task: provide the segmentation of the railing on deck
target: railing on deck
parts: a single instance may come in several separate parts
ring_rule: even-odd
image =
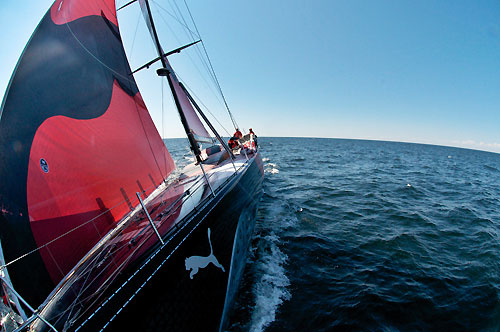
[[[59,319],[64,318],[68,321],[73,322],[86,313],[86,311],[74,310],[84,296],[85,303],[97,303],[98,298],[116,278],[119,272],[125,268],[134,254],[155,234],[160,238],[161,244],[150,257],[112,296],[137,274],[140,269],[150,262],[152,257],[157,254],[174,235],[187,224],[191,217],[199,212],[200,208],[205,206],[221,192],[248,162],[247,158],[238,169],[231,160],[235,170],[217,188],[212,188],[208,182],[216,173],[209,170],[205,176],[199,175],[192,181],[183,182],[183,179],[178,179],[167,184],[163,183],[143,202],[138,193],[136,207],[119,222],[115,228],[100,238],[99,243],[75,267],[60,283],[45,302],[37,309],[32,308],[7,282],[2,281],[13,292],[20,302],[33,313],[16,331],[22,331],[38,319],[55,331],[57,331],[55,327],[42,316],[44,308],[54,300],[54,296],[69,282],[81,286],[77,290],[79,294],[64,312],[55,317],[51,317],[52,324],[57,325]],[[163,224],[171,218],[196,195],[204,193],[207,183],[210,187],[211,194],[201,198],[199,202],[193,202],[193,206],[183,218],[173,225],[161,235],[158,230]],[[74,231],[86,224],[94,222],[104,215],[123,204],[127,204],[127,200],[123,201],[90,220],[40,247],[0,267],[2,269],[43,248]],[[160,196],[182,185],[190,185],[181,195],[166,207],[161,206],[167,202]],[[106,280],[106,284],[94,289],[92,282],[102,277],[101,272],[114,263],[116,268]],[[116,263],[115,256],[127,248],[128,257]],[[148,203],[152,203],[159,198],[164,200],[148,212]],[[146,217],[150,218],[140,230],[137,226],[143,223],[145,218],[141,214],[143,207]],[[108,299],[97,308],[94,314],[110,300]],[[135,235],[123,242],[129,232]],[[124,306],[135,296],[136,292],[124,305]],[[87,319],[76,331],[86,323]],[[64,317],[69,312],[70,317]],[[154,218],[150,216],[156,213]],[[161,212],[156,212],[161,208]],[[74,316],[70,315],[75,312]],[[90,296],[87,292],[91,292]]]

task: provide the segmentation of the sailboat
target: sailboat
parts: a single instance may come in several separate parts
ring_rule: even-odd
[[[249,134],[237,139],[237,146],[230,147],[218,133],[172,67],[167,58],[190,44],[166,53],[161,46],[148,0],[134,0],[127,4],[138,3],[156,48],[158,56],[141,68],[148,68],[156,62],[162,65],[156,72],[168,83],[193,156],[193,163],[178,170],[155,126],[140,93],[125,53],[120,34],[114,0],[56,0],[42,19],[22,53],[8,86],[0,109],[0,275],[1,281],[0,326],[5,331],[196,330],[223,330],[226,326],[243,271],[254,224],[258,200],[262,194],[263,166],[255,135]]]

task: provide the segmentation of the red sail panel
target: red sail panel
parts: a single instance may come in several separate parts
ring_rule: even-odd
[[[114,0],[56,0],[42,20],[25,48],[10,82],[0,110],[0,235],[6,262],[22,258],[9,266],[9,274],[16,289],[33,305],[41,304],[54,286],[83,256],[110,229],[136,204],[135,193],[144,191],[147,195],[170,174],[174,167],[173,161],[154,125],[141,98],[125,54],[116,21]]]
[[[29,215],[37,246],[41,247],[63,233],[76,227],[94,217],[90,212],[99,211],[103,207],[112,208],[110,212],[114,220],[119,220],[130,211],[125,196],[136,205],[137,201],[135,193],[144,190],[148,196],[163,180],[163,177],[175,167],[172,159],[164,154],[163,143],[160,138],[139,94],[134,97],[127,95],[115,82],[109,108],[103,115],[95,119],[85,120],[77,120],[62,116],[48,118],[38,129],[35,135],[31,149],[28,171],[27,192]],[[77,230],[74,235],[66,236],[56,241],[52,246],[58,250],[40,251],[54,282],[62,277],[113,225],[105,220],[100,220],[84,231],[85,237]]]
[[[115,0],[89,0],[85,1],[79,0],[56,0],[50,10],[53,22],[60,25],[73,21],[79,18],[94,15],[107,17],[106,18],[117,26],[118,25],[115,6]]]

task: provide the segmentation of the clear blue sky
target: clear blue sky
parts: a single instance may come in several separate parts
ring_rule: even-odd
[[[350,1],[238,0],[211,1],[197,0],[189,3],[229,104],[242,128],[252,127],[260,136],[305,136],[373,139],[426,143],[457,146],[500,152],[500,1],[406,1],[402,0],[382,1]],[[2,0],[0,7],[1,50],[0,89],[3,93],[19,56],[32,31],[52,2],[48,0]],[[139,23],[135,40],[134,36],[139,16],[138,3],[120,12],[119,20],[126,49],[130,54],[133,68],[156,56],[143,22]],[[160,80],[151,72],[137,75],[139,86],[159,130],[165,137],[179,137],[183,134],[176,113],[168,103],[162,124]],[[204,84],[197,87],[196,72],[181,53],[172,57],[172,62],[179,74],[206,102],[228,130],[229,121]],[[190,41],[178,33],[179,40],[167,34],[177,23],[168,15],[172,1],[156,0],[157,24],[170,23],[161,28],[165,50],[172,49]],[[127,1],[118,0],[119,5]]]

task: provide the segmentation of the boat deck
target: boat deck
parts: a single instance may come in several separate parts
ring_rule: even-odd
[[[93,248],[58,285],[42,306],[41,315],[47,318],[55,325],[76,321],[89,314],[88,310],[96,310],[96,306],[102,301],[101,297],[122,271],[144,263],[144,257],[155,254],[155,250],[170,239],[198,209],[210,203],[232,178],[245,171],[254,154],[236,151],[232,160],[226,152],[219,152],[208,162],[202,164],[203,168],[193,163],[186,166],[178,177],[162,184],[148,196],[141,195],[147,212],[143,210],[140,204],[119,222],[115,228],[103,237]],[[35,320],[35,325],[44,325],[43,321]],[[159,242],[157,232],[161,238]],[[152,223],[149,221],[148,213]]]

